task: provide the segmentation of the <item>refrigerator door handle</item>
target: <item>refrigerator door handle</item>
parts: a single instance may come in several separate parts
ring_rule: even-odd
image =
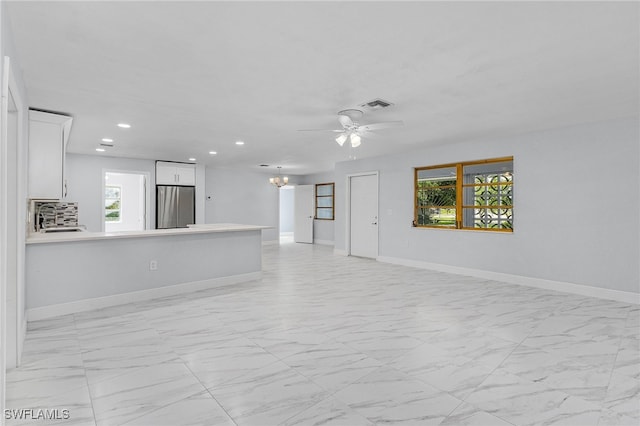
[[[175,227],[177,228],[180,222],[179,218],[180,216],[179,208],[180,204],[180,191],[179,188],[176,192],[176,216],[175,214],[176,220]]]

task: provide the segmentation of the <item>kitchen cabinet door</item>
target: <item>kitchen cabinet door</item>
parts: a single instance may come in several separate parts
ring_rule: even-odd
[[[195,186],[195,165],[191,164],[156,161],[156,185],[172,185],[191,186]]]
[[[176,165],[176,173],[178,178],[177,183],[178,185],[189,186],[195,186],[196,182],[195,172],[195,168],[193,165],[181,164]]]
[[[156,185],[177,185],[177,180],[176,167],[172,165],[168,165],[167,163],[156,162]]]
[[[28,190],[29,198],[36,199],[52,199],[59,200],[66,197],[65,160],[66,147],[73,118],[63,115],[36,111],[29,111],[29,171]]]

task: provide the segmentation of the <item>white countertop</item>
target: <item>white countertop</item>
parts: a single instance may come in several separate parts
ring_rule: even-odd
[[[131,238],[160,237],[164,236],[181,235],[212,233],[233,232],[269,229],[269,226],[249,225],[225,223],[217,224],[202,224],[191,225],[187,228],[163,229],[136,231],[108,232],[66,232],[44,233],[32,233],[27,236],[26,244],[36,244],[66,242]]]

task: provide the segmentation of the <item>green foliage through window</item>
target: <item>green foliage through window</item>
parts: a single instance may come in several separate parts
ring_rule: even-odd
[[[106,185],[105,188],[105,222],[121,222],[121,194],[122,190],[120,186],[112,185]]]
[[[513,158],[508,158],[494,159],[419,168],[415,168],[415,200],[414,225],[420,227],[432,227],[513,231]]]

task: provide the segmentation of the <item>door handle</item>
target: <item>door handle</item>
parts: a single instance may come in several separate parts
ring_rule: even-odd
[[[176,212],[176,220],[175,225],[176,229],[178,227],[180,222],[179,217],[180,211],[179,207],[180,203],[180,191],[176,191],[176,206],[175,204]]]
[[[377,222],[372,222],[372,225],[377,225]]]

